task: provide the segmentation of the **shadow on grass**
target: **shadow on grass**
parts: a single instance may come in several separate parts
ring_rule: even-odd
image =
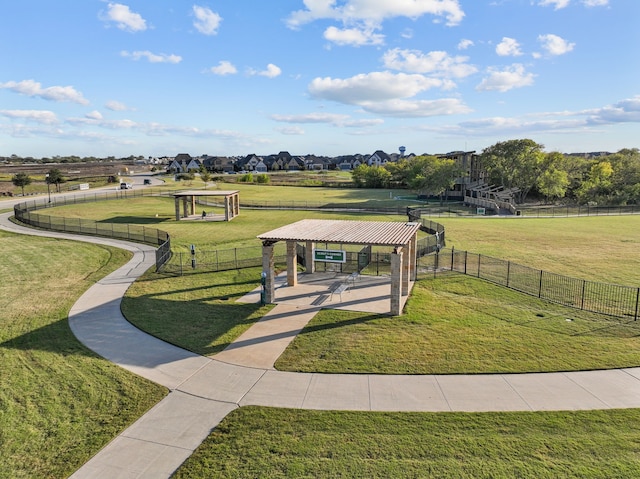
[[[96,223],[103,223],[126,224],[144,225],[151,224],[159,224],[170,220],[174,217],[166,216],[151,217],[131,216],[115,216],[107,219],[96,221]]]
[[[61,318],[51,323],[41,327],[24,333],[13,338],[0,343],[0,348],[28,351],[31,350],[37,350],[55,353],[65,356],[74,355],[82,355],[90,357],[95,357],[97,356],[78,341],[70,329],[67,318]]]

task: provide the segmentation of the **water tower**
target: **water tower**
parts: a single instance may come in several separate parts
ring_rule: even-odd
[[[404,157],[404,154],[406,150],[405,146],[400,146],[399,149],[401,157]]]

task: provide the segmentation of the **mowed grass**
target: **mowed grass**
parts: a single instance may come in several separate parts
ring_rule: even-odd
[[[632,367],[640,365],[640,323],[632,320],[599,315],[554,304],[471,277],[455,273],[417,281],[401,317],[332,310],[323,310],[314,317],[276,362],[276,369],[301,372],[405,374],[436,374],[541,372]]]
[[[38,477],[66,477],[82,465],[101,448],[164,396],[166,390],[134,375],[97,356],[78,342],[70,330],[67,319],[68,311],[77,298],[96,281],[127,261],[130,253],[117,249],[66,241],[9,234],[0,231],[0,349],[0,478]]]
[[[260,268],[252,268],[216,273],[193,274],[180,277],[169,276],[148,272],[130,287],[122,303],[123,314],[137,327],[164,340],[202,355],[210,355],[221,351],[243,332],[268,312],[273,306],[236,302],[240,297],[259,286]]]
[[[640,215],[627,216],[603,216],[560,218],[485,218],[478,219],[448,218],[434,219],[445,226],[447,246],[508,260],[537,269],[589,280],[635,286],[640,286]]]
[[[503,479],[520,478],[550,479],[563,478],[623,478],[640,477],[638,453],[640,446],[640,410],[620,410],[577,412],[503,413],[371,413],[297,410],[244,407],[229,414],[176,473],[174,478],[346,478],[379,479],[400,478]]]
[[[329,219],[351,219],[381,221],[406,221],[405,217],[395,215],[363,214],[344,212],[332,212],[252,209],[242,208],[239,215],[230,222],[220,221],[175,221],[174,200],[160,197],[141,197],[141,198],[105,201],[80,205],[72,205],[43,210],[42,214],[72,218],[80,218],[106,222],[140,224],[169,232],[172,240],[172,250],[177,251],[188,251],[190,245],[195,244],[200,251],[253,246],[261,246],[257,235],[305,218]],[[209,213],[223,214],[223,209],[198,206],[198,214],[204,209]],[[279,187],[262,187],[267,188],[281,188]]]

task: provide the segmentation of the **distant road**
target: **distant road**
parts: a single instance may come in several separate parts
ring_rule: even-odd
[[[136,189],[164,185],[163,181],[150,173],[139,173],[126,176]],[[108,191],[119,190],[119,184],[85,190],[76,190],[63,192],[59,193],[51,192],[51,199],[57,198],[91,195],[98,191]],[[7,197],[0,197],[0,210],[13,208],[16,204],[35,199],[39,199],[48,197],[48,193],[34,195]],[[144,179],[151,179],[151,185],[144,185]]]

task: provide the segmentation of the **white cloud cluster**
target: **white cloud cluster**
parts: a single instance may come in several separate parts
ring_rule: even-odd
[[[130,52],[126,51],[122,51],[120,55],[126,58],[130,58],[136,61],[145,58],[151,63],[167,63],[176,64],[182,62],[182,57],[178,55],[172,54],[169,55],[165,54],[155,54],[149,51],[136,51]]]
[[[342,29],[332,26],[326,29],[324,33],[324,38],[338,45],[362,46],[369,45],[380,45],[384,43],[384,35],[375,33],[375,28],[346,28]]]
[[[395,0],[391,1],[379,0],[345,0],[341,6],[336,6],[336,0],[304,0],[306,9],[293,12],[287,20],[287,24],[293,29],[316,20],[325,19],[339,20],[346,24],[357,22],[369,22],[378,23],[390,18],[399,17],[418,18],[426,14],[430,14],[439,17],[444,17],[449,25],[457,25],[463,20],[464,13],[457,0]]]
[[[404,17],[416,19],[428,14],[440,18],[445,18],[448,26],[458,25],[462,21],[464,14],[458,0],[396,0],[392,1],[378,0],[345,0],[342,5],[337,5],[337,0],[304,0],[305,9],[292,12],[287,19],[287,25],[293,29],[299,28],[303,25],[318,20],[334,20],[343,24],[343,28],[332,26],[327,28],[324,33],[324,38],[339,45],[361,46],[366,45],[380,45],[384,43],[385,36],[377,32],[385,20],[398,17]],[[406,32],[402,36],[406,37]]]
[[[263,76],[269,78],[274,78],[281,75],[282,71],[279,67],[274,64],[269,63],[265,70],[258,70],[250,69],[246,72],[251,76],[256,76],[254,75]]]
[[[0,84],[0,89],[7,89],[17,93],[32,97],[38,97],[46,100],[60,102],[68,102],[77,103],[82,105],[86,105],[90,102],[84,98],[82,94],[76,90],[71,86],[55,86],[43,88],[40,83],[33,80],[24,80],[19,82],[11,81]]]
[[[216,35],[222,19],[220,15],[212,11],[210,8],[196,5],[194,5],[192,10],[195,17],[194,26],[199,32],[205,35]]]
[[[237,73],[237,69],[231,62],[227,61],[221,61],[215,66],[210,68],[209,70],[212,74],[223,76],[235,74]]]
[[[416,50],[409,50],[396,48],[386,51],[382,59],[385,67],[390,69],[413,73],[427,73],[449,78],[464,78],[477,72],[477,68],[467,63],[470,58],[463,56],[458,56],[452,57],[447,52],[441,51],[433,51],[426,53]]]
[[[532,85],[534,81],[534,74],[526,72],[523,64],[514,64],[502,70],[498,70],[494,68],[489,68],[487,77],[483,79],[481,83],[475,89],[479,91],[494,91],[505,92],[514,88],[518,88]]]
[[[394,73],[387,71],[355,75],[345,79],[327,77],[323,78],[316,78],[309,84],[308,91],[315,98],[333,101],[345,104],[359,106],[364,110],[371,113],[390,116],[406,117],[429,116],[446,114],[465,113],[471,111],[459,99],[424,100],[416,100],[410,99],[421,93],[434,88],[444,88],[449,87],[451,82],[438,78],[432,78],[419,74]]]
[[[127,106],[127,105],[121,102],[114,100],[109,100],[105,105],[106,108],[113,111],[123,111],[132,110],[134,109]]]
[[[1,115],[10,119],[19,120],[25,120],[47,125],[58,123],[57,115],[54,112],[46,110],[0,110],[0,115]]]
[[[458,43],[457,48],[459,50],[465,50],[472,46],[474,46],[474,42],[472,40],[468,39],[463,39]]]
[[[337,127],[358,128],[376,126],[385,122],[381,119],[364,119],[354,120],[349,115],[318,112],[313,113],[297,115],[281,115],[275,114],[270,117],[275,121],[298,124],[330,124]]]
[[[571,43],[560,37],[554,34],[546,34],[544,35],[539,35],[538,40],[546,54],[550,56],[557,56],[565,54],[573,50],[575,46],[575,43]],[[538,53],[534,53],[534,57],[538,58],[538,57],[542,56]]]
[[[496,53],[500,56],[520,56],[523,54],[520,48],[520,44],[515,39],[508,37],[503,37],[501,42],[496,46]]]
[[[103,21],[114,22],[118,28],[125,31],[134,32],[143,31],[147,29],[146,21],[140,14],[132,12],[127,5],[116,3],[109,3],[107,7],[107,12],[103,17]]]
[[[553,6],[555,10],[563,9],[570,5],[571,0],[540,0],[538,5],[545,6]],[[581,0],[580,3],[587,7],[605,6],[609,5],[609,0]]]

